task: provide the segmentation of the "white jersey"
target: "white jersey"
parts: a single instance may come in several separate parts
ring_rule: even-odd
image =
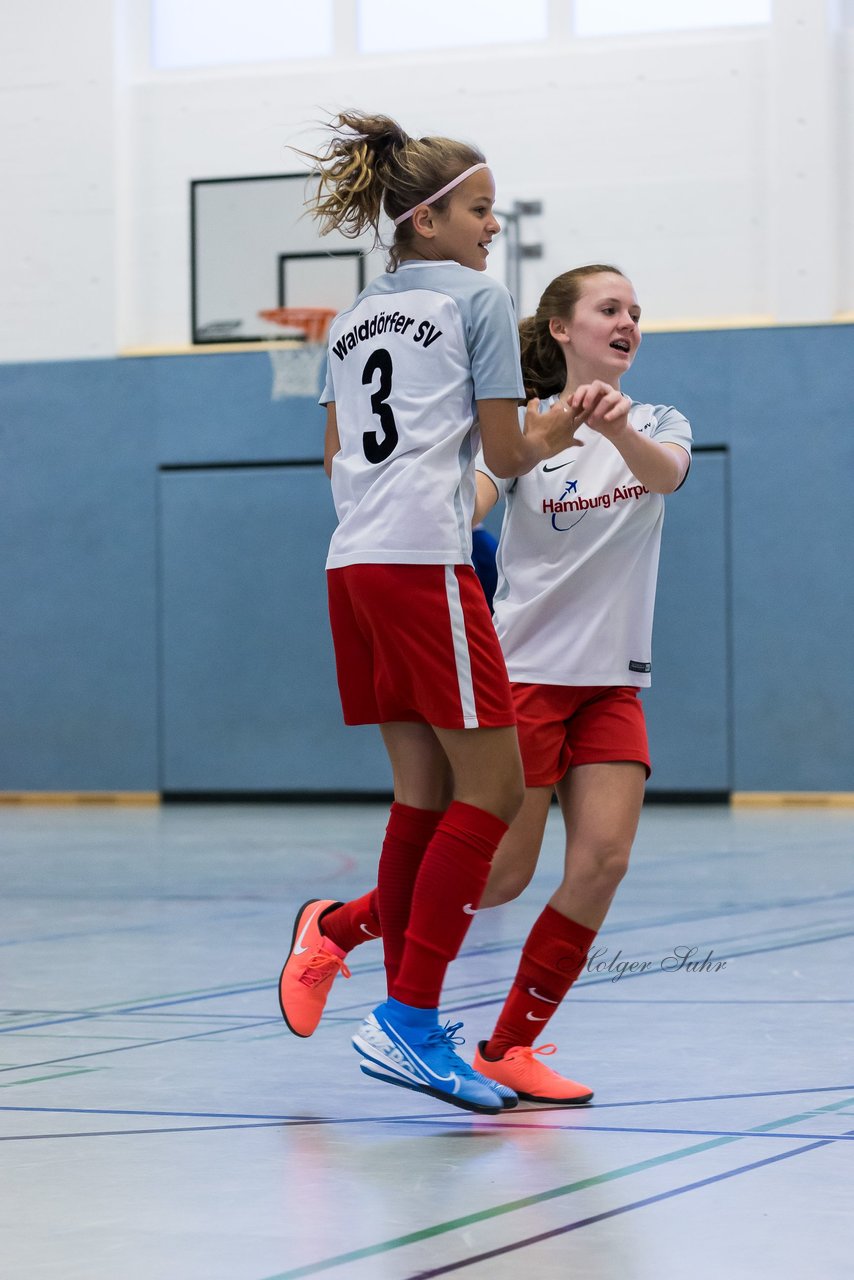
[[[326,383],[320,404],[335,402],[340,448],[332,462],[332,489],[339,524],[331,540],[327,568],[358,563],[471,563],[471,526],[475,494],[474,461],[480,444],[475,401],[484,398],[524,400],[516,319],[508,290],[494,279],[453,262],[408,262],[368,284],[351,309],[337,316],[330,330]]]
[[[652,624],[664,506],[663,495],[649,492],[632,474],[614,446],[603,436],[584,425],[575,433],[585,447],[567,449],[518,479],[496,479],[479,458],[477,467],[490,476],[507,501],[498,554],[498,584],[494,601],[494,620],[511,681],[554,685],[593,686],[650,684]],[[661,443],[674,442],[691,451],[691,431],[687,420],[675,408],[631,402],[629,426]]]

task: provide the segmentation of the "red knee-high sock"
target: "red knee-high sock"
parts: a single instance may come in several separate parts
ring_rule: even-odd
[[[595,931],[566,917],[547,905],[535,923],[525,943],[516,977],[485,1051],[485,1056],[494,1060],[503,1057],[507,1050],[515,1046],[530,1046],[541,1033],[583,968],[590,947],[596,935]]]
[[[373,889],[361,897],[339,905],[323,914],[319,923],[320,931],[346,953],[358,945],[381,936],[381,931],[377,903],[377,890]]]
[[[489,812],[461,802],[454,802],[445,813],[425,854],[415,885],[400,968],[389,994],[403,1003],[422,1008],[437,1007],[447,966],[459,951],[483,892],[495,850],[508,826]]]
[[[443,816],[443,812],[420,809],[393,802],[379,863],[377,895],[380,932],[383,938],[384,958],[389,992],[396,976],[404,946],[404,937],[409,918],[415,882],[426,850]]]

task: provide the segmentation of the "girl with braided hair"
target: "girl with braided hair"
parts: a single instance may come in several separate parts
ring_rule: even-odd
[[[344,111],[333,120],[328,148],[314,157],[319,186],[310,206],[322,232],[336,229],[353,238],[371,230],[379,241],[382,214],[394,225],[387,272],[370,283],[330,328],[327,377],[320,403],[327,407],[325,456],[338,518],[326,561],[330,618],[345,723],[379,723],[393,773],[394,799],[379,862],[377,891],[352,906],[348,919],[383,937],[390,998],[367,1016],[353,1040],[364,1074],[480,1112],[495,1113],[517,1101],[513,1092],[478,1075],[456,1052],[461,1024],[439,1024],[438,1005],[446,967],[456,957],[480,900],[495,850],[522,802],[524,789],[509,682],[488,606],[471,564],[471,530],[476,493],[475,461],[480,445],[490,468],[499,476],[519,476],[571,445],[576,414],[562,402],[541,413],[535,401],[527,408],[520,432],[517,407],[524,394],[512,301],[505,287],[483,274],[492,240],[501,228],[493,212],[494,180],[482,154],[467,144],[439,137],[411,138],[390,118]],[[279,992],[283,1015],[295,1034],[309,1035],[317,1023],[312,996],[342,970],[345,951],[320,923],[325,904],[309,903],[299,911]]]

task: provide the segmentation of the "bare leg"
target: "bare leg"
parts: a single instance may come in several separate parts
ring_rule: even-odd
[[[529,883],[536,869],[554,788],[550,787],[526,788],[523,805],[498,847],[480,905],[483,909],[503,904],[519,896]]]
[[[546,1026],[582,970],[589,948],[605,917],[627,865],[640,814],[645,780],[644,766],[630,761],[579,766],[570,770],[557,786],[566,828],[566,854],[563,880],[534,924],[524,946],[517,974],[485,1052],[494,1059],[521,1048],[527,1051]],[[569,1086],[556,1083],[541,1067],[530,1068],[530,1055],[522,1055],[525,1067],[560,1090]],[[528,850],[526,876],[536,859],[537,844],[533,855]],[[566,1098],[576,1100],[574,1088],[570,1088]]]
[[[566,826],[566,849],[564,878],[548,903],[559,913],[595,931],[601,927],[620,882],[626,871],[642,808],[646,769],[638,762],[616,762],[585,765],[570,769],[556,787]]]

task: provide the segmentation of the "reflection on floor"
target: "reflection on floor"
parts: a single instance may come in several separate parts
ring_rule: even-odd
[[[551,1062],[596,1088],[595,1104],[581,1110],[521,1110],[497,1118],[475,1117],[363,1077],[348,1039],[357,1019],[385,994],[379,945],[371,941],[351,955],[352,978],[335,986],[326,1019],[310,1041],[291,1037],[278,1015],[275,984],[296,908],[309,896],[347,897],[370,887],[386,814],[380,806],[165,806],[158,810],[0,808],[0,1112],[2,1139],[0,1275],[6,1280],[274,1280],[313,1275],[378,1280],[461,1274],[482,1280],[530,1274],[539,1280],[840,1279],[851,1274],[854,1113],[854,873],[854,814],[663,807],[645,809],[633,863],[598,943],[599,953],[548,1030],[560,1053]],[[477,917],[447,984],[444,1008],[464,1019],[467,1049],[490,1031],[529,926],[552,890],[561,856],[560,822],[554,815],[536,880],[520,901]],[[696,968],[677,962],[691,948]]]

